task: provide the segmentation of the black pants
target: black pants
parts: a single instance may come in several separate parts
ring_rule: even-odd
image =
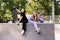
[[[22,30],[26,31],[26,23],[22,23]]]
[[[25,21],[21,21],[22,25],[22,30],[26,31],[26,23],[28,23],[28,20],[23,20]]]

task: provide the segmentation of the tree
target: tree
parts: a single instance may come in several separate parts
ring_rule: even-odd
[[[0,14],[1,12],[0,16],[0,18],[1,16],[0,21],[5,22],[7,22],[9,20],[13,20],[12,13],[12,9],[15,5],[16,8],[25,8],[25,6],[27,2],[26,0],[22,1],[24,0],[0,0]],[[21,7],[18,5],[21,4]],[[1,5],[2,5],[2,6],[1,7]]]
[[[26,13],[29,14],[30,14],[34,11],[33,10],[37,9],[39,13],[43,10],[45,10],[45,14],[47,15],[51,15],[52,13],[52,0],[0,0],[0,22],[2,19],[2,22],[7,22],[9,20],[13,20],[12,13],[12,9],[14,6],[19,9],[24,8],[26,9]],[[60,14],[60,5],[57,3],[60,1],[56,2],[56,0],[54,0],[55,6],[55,14],[58,15]]]
[[[58,4],[60,1],[55,1],[57,0],[54,1],[55,7],[55,15],[59,15],[60,13],[60,4]]]
[[[50,0],[32,0],[29,4],[29,1],[26,8],[28,14],[29,12],[32,13],[29,11],[33,11],[35,9],[39,9],[37,10],[41,12],[41,10],[45,10],[46,11],[45,15],[46,14],[50,15],[52,12],[52,1]]]

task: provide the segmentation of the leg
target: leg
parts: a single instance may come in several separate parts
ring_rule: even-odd
[[[28,22],[31,23],[32,23],[35,29],[36,32],[38,29],[38,27],[37,22],[31,21]]]
[[[37,32],[38,28],[37,22],[34,22],[34,27]]]
[[[22,30],[21,34],[24,35],[26,30],[26,25],[27,21],[26,21],[22,23]]]
[[[26,31],[26,23],[28,23],[28,20],[25,20],[23,23],[23,28],[21,28],[25,30],[23,31]]]
[[[21,34],[24,35],[26,30],[26,23],[22,23],[22,30]]]
[[[26,31],[26,23],[21,24],[23,25],[22,28],[22,30]]]

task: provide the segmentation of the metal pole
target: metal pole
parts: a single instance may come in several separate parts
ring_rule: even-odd
[[[52,2],[52,20],[54,24],[55,22],[55,15],[54,12],[55,14],[54,9],[54,0]]]

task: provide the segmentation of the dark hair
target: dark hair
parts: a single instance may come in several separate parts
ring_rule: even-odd
[[[25,8],[21,8],[25,10],[24,11],[23,13],[27,13],[26,12]]]

